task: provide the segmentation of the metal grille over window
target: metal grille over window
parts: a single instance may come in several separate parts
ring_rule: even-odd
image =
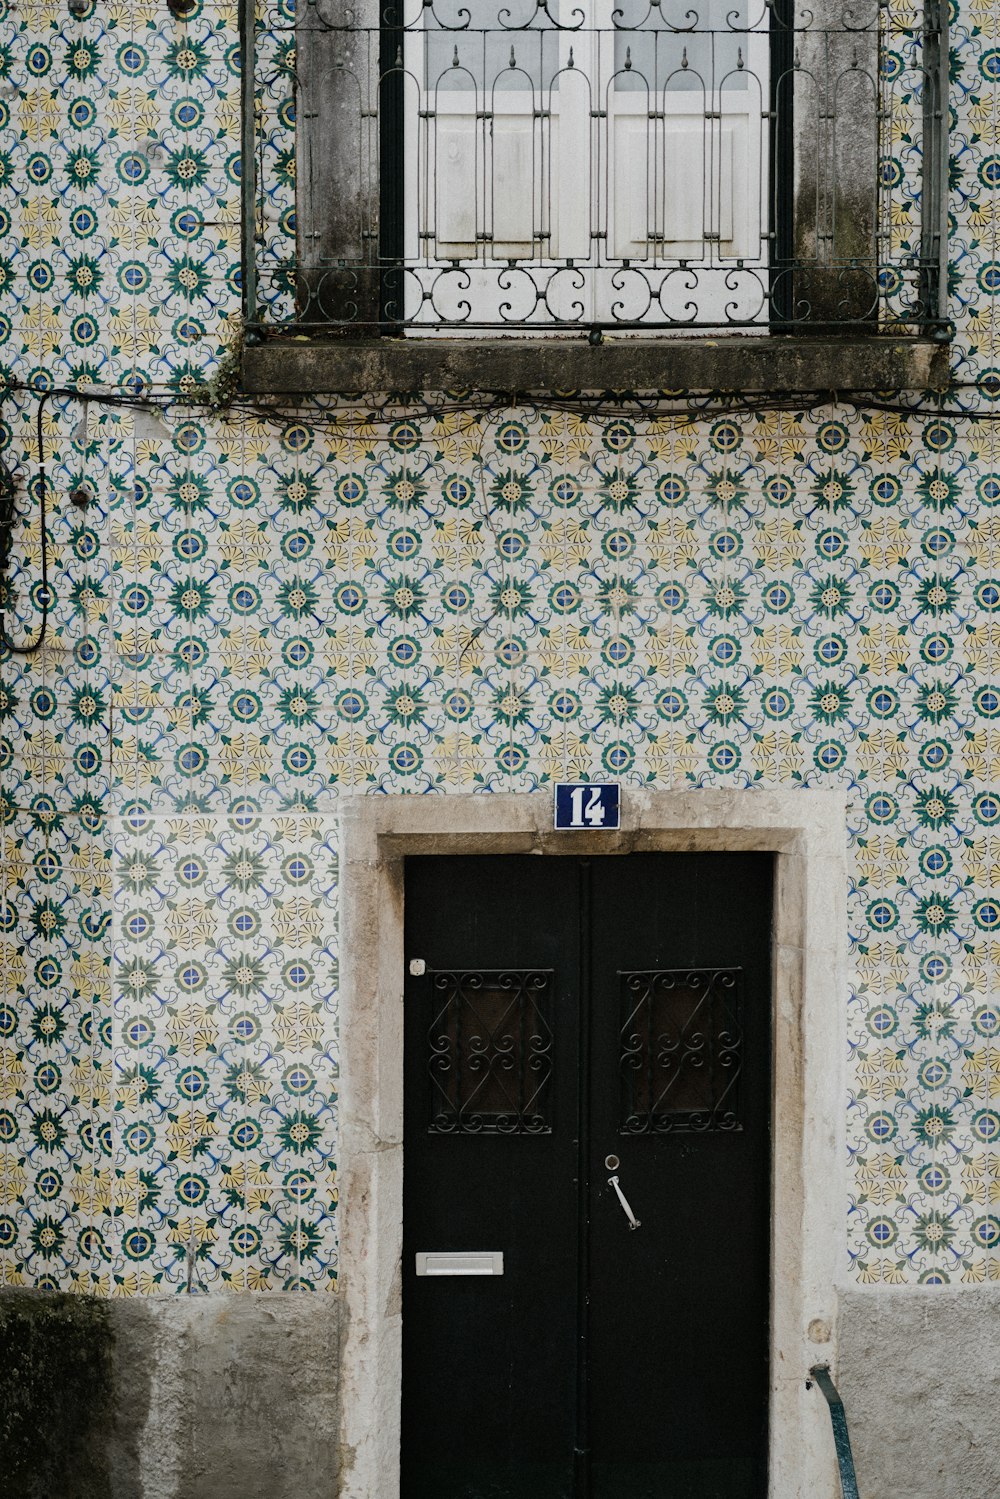
[[[740,1077],[742,1061],[740,969],[630,972],[620,974],[623,1023],[620,1034],[621,1134],[721,1131],[740,1130]]]
[[[284,330],[428,336],[485,330],[678,331],[698,329],[944,332],[944,207],[947,164],[946,5],[939,0],[707,0],[382,0],[242,0],[245,91],[243,174],[246,295],[250,341]]]
[[[436,971],[429,974],[435,1015],[428,1032],[428,1069],[432,1084],[430,1132],[460,1134],[545,1134],[551,1132],[545,1109],[553,1062],[553,1037],[547,1017],[551,972],[535,971]]]

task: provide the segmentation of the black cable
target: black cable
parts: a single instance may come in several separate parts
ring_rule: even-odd
[[[5,462],[0,457],[0,580],[5,573],[11,549],[13,528],[16,520],[15,493],[15,480]]]
[[[41,539],[41,585],[38,593],[42,616],[36,639],[27,644],[18,644],[10,639],[3,625],[3,607],[6,603],[7,579],[6,570],[9,560],[11,533],[13,522],[13,493],[10,500],[10,519],[3,537],[0,553],[0,644],[14,654],[27,657],[38,651],[44,642],[47,633],[50,599],[48,572],[45,460],[43,430],[43,414],[45,402],[50,392],[40,392],[36,415],[36,430],[38,453],[38,487]]]
[[[498,409],[524,407],[537,411],[563,411],[593,417],[633,412],[636,416],[671,417],[691,423],[728,414],[761,414],[771,411],[810,410],[826,405],[846,405],[857,411],[873,410],[914,419],[936,418],[990,423],[1000,421],[1000,411],[947,405],[940,396],[931,403],[909,403],[866,392],[837,390],[785,392],[780,396],[711,392],[695,398],[606,391],[592,395],[539,393],[508,391],[483,391],[481,401],[465,397],[449,401],[408,400],[394,404],[391,397],[378,404],[362,399],[337,410],[313,409],[309,419],[314,424],[334,423],[345,426],[349,413],[358,413],[361,421],[370,426],[375,420],[391,423],[415,413],[422,419],[433,420],[452,415],[493,412]],[[165,391],[133,395],[118,391],[54,386],[38,392],[18,381],[10,381],[6,391],[95,402],[118,409],[167,411],[173,408],[211,411],[220,415],[230,409],[278,424],[302,420],[302,407],[262,403],[258,397],[236,396],[223,408],[196,396]],[[973,382],[962,382],[951,390],[977,390]]]
[[[859,412],[874,411],[916,419],[1000,421],[1000,411],[946,406],[942,394],[933,405],[911,404],[865,393],[836,391],[784,392],[780,397],[709,393],[696,398],[607,391],[588,396],[575,393],[542,395],[518,391],[483,392],[481,401],[460,398],[449,402],[409,401],[394,404],[390,395],[379,405],[354,404],[335,410],[314,410],[308,415],[312,425],[351,425],[354,413],[364,426],[378,420],[393,424],[416,412],[417,419],[439,421],[450,414],[486,417],[499,410],[525,408],[535,412],[562,411],[597,420],[620,414],[665,419],[688,426],[729,415],[763,415],[769,412],[811,411],[820,406],[842,405]],[[4,394],[21,392],[37,396],[36,424],[41,551],[40,624],[36,639],[24,645],[11,641],[3,626],[3,609],[15,516],[13,479],[0,459],[0,644],[15,655],[30,656],[38,651],[47,637],[50,604],[43,415],[46,400],[58,397],[130,410],[219,409],[209,402],[167,391],[132,395],[120,391],[52,386],[40,392],[14,379],[7,384]],[[302,420],[302,407],[283,408],[236,395],[227,408],[283,426]],[[419,441],[438,441],[437,433]],[[959,389],[977,388],[964,382]]]

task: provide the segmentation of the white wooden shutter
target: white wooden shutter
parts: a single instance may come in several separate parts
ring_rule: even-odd
[[[759,32],[728,31],[731,0],[704,0],[726,15],[696,37],[673,32],[654,16],[646,32],[615,29],[616,0],[574,0],[574,18],[582,6],[583,24],[540,41],[538,32],[515,33],[517,66],[508,33],[462,40],[462,79],[441,54],[453,37],[427,32],[427,64],[418,31],[405,43],[420,102],[406,126],[407,169],[422,185],[407,192],[408,224],[419,223],[417,265],[410,279],[417,292],[415,320],[431,324],[438,318],[502,324],[511,331],[552,321],[648,324],[748,320],[761,315],[760,268],[766,264],[766,119],[768,48],[766,13]],[[499,0],[467,0],[481,24],[488,25]]]

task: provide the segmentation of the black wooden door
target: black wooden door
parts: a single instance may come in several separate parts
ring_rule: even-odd
[[[653,854],[589,859],[520,857],[419,858],[406,861],[402,1496],[417,1499],[765,1499],[768,1368],[771,859],[761,854]]]

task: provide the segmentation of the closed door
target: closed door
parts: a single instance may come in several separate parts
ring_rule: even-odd
[[[520,857],[417,858],[406,861],[402,1495],[412,1499],[765,1499],[768,1363],[771,858],[754,854],[654,854],[589,859]]]

